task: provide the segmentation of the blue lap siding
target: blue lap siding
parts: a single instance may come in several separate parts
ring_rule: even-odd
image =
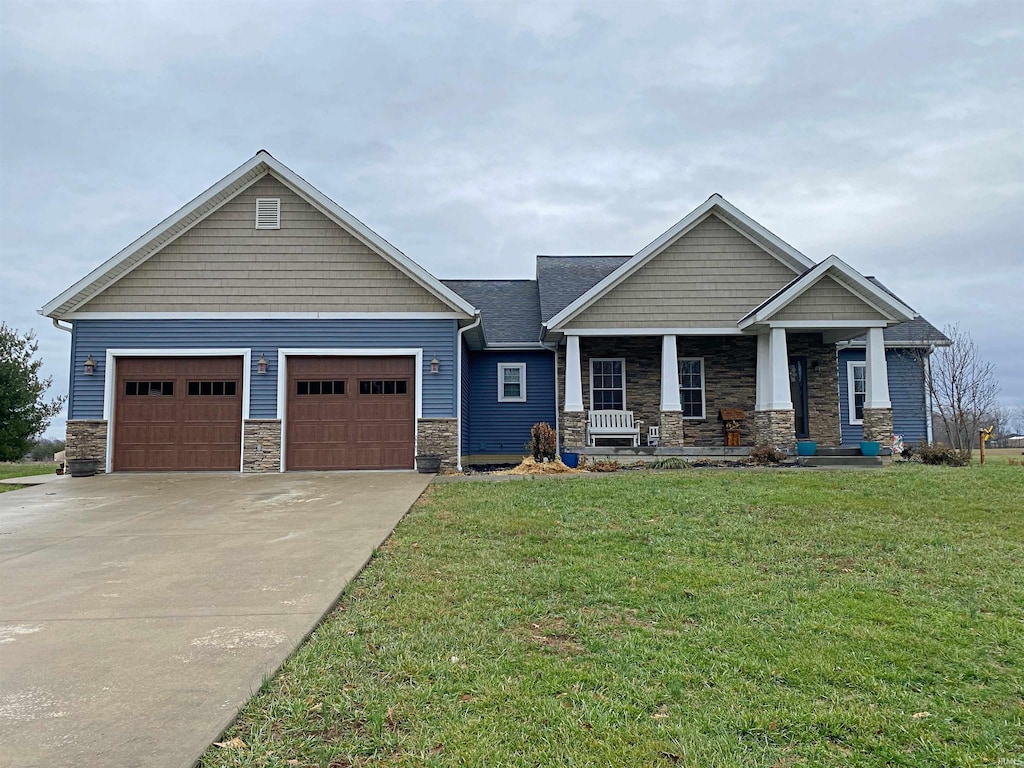
[[[69,415],[71,419],[98,419],[103,417],[104,372],[106,349],[251,348],[250,418],[277,418],[277,348],[423,348],[422,388],[423,394],[423,418],[454,418],[456,414],[456,321],[443,319],[413,320],[269,319],[256,320],[228,319],[140,320],[78,320],[74,322],[72,337],[72,373],[69,397]],[[95,375],[84,376],[83,365],[89,354],[98,362]],[[267,375],[259,375],[255,367],[262,353],[269,362]],[[430,359],[435,356],[440,361],[439,374],[430,374]]]
[[[520,351],[486,352],[470,353],[468,371],[470,412],[468,418],[464,412],[463,446],[466,454],[524,454],[524,445],[529,442],[531,426],[539,422],[547,422],[554,428],[556,413],[554,391],[554,357],[551,351]],[[527,401],[522,403],[498,402],[498,386],[497,369],[498,363],[526,363],[526,375]]]
[[[890,397],[893,411],[894,433],[903,436],[904,444],[914,444],[927,439],[927,419],[926,396],[922,368],[915,356],[905,350],[887,349],[886,356]],[[842,440],[844,444],[858,443],[862,438],[862,425],[850,423],[848,362],[865,362],[865,351],[861,349],[844,349],[839,352],[839,381]]]

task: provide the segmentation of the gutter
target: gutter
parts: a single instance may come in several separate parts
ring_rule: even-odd
[[[456,394],[457,400],[457,469],[460,473],[463,469],[461,462],[462,452],[462,385],[463,337],[465,332],[477,327],[482,323],[482,314],[477,309],[475,321],[471,324],[458,329],[457,338],[458,353],[457,358],[457,390]]]
[[[56,318],[52,318],[52,323],[54,327],[72,334],[72,327],[68,326],[61,325],[59,320]]]

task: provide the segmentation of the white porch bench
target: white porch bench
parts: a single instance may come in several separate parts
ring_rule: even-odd
[[[588,446],[592,447],[596,446],[596,438],[627,438],[631,440],[633,447],[639,447],[640,435],[640,422],[636,421],[632,411],[618,410],[593,410],[588,413],[586,433],[586,441]]]

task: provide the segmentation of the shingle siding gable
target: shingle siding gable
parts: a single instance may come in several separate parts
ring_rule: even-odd
[[[207,312],[229,311],[284,312],[294,311],[351,312],[450,312],[451,308],[288,188],[269,173],[111,286],[78,309],[84,312]],[[281,199],[281,229],[255,230],[255,201],[258,196]]]

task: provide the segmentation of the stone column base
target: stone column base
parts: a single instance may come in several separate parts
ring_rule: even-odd
[[[280,420],[274,419],[250,419],[243,422],[243,472],[262,473],[280,471],[282,437]]]
[[[893,433],[892,408],[863,408],[863,441],[878,441],[885,447],[889,446]]]
[[[456,419],[442,418],[418,419],[417,426],[417,454],[422,455],[441,455],[441,469],[453,471],[457,469],[458,458],[458,432]]]
[[[563,451],[575,452],[586,446],[586,412],[563,412],[560,421],[561,434],[560,439],[560,446]]]
[[[684,438],[684,422],[681,411],[660,411],[659,447],[683,447],[685,443]],[[643,444],[646,435],[641,435],[641,443]]]
[[[794,410],[755,411],[753,420],[755,441],[757,445],[768,444],[778,450],[786,450],[792,452],[796,444]]]
[[[66,424],[66,460],[79,459],[93,459],[98,461],[98,473],[105,472],[108,430],[108,424],[106,420],[69,420]]]

